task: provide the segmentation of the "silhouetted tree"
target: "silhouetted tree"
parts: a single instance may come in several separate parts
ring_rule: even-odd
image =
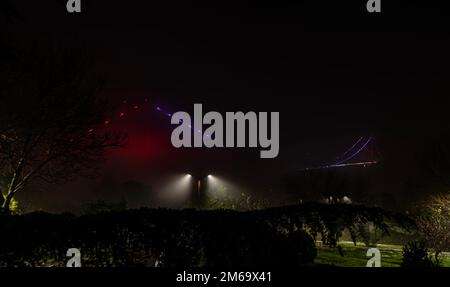
[[[103,123],[107,106],[105,99],[99,97],[99,84],[95,76],[89,74],[89,66],[84,56],[71,51],[45,47],[41,49],[34,49],[31,53],[21,52],[19,61],[7,67],[8,71],[1,71],[8,77],[0,90],[0,193],[0,205],[2,210],[9,210],[11,201],[17,193],[23,191],[25,187],[35,180],[42,180],[46,182],[54,182],[60,180],[66,180],[75,175],[79,175],[91,168],[102,159],[107,149],[125,144],[125,135],[103,128]]]

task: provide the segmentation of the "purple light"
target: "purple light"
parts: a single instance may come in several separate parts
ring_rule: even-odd
[[[361,146],[362,147],[350,156],[332,165],[339,165],[346,162],[347,161],[351,159],[357,155],[366,148],[367,144],[368,145],[372,139],[372,137],[369,137],[367,141]]]
[[[363,141],[363,137],[360,137],[351,147],[340,156],[336,159],[338,159],[342,158],[351,152],[359,143],[359,141],[360,143],[362,139]]]
[[[340,167],[352,165],[356,165],[351,163],[346,163],[350,160],[355,157],[363,151],[373,139],[373,137],[368,137],[366,140],[365,137],[360,137],[350,148],[341,155],[337,157],[335,162],[317,167],[310,168],[306,168],[306,170],[313,169],[320,169],[334,167]],[[346,158],[342,159],[345,155],[349,155]],[[373,163],[377,163],[376,161]]]
[[[378,163],[378,161],[367,161],[369,162],[365,162],[349,163],[337,164],[329,166],[330,167],[339,167],[356,166],[361,166],[365,167],[369,165],[373,165]]]

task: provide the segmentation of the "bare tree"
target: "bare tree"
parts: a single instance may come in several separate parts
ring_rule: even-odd
[[[125,135],[102,128],[107,105],[106,100],[99,96],[99,86],[97,78],[89,73],[89,66],[82,55],[67,50],[47,49],[32,49],[33,53],[22,53],[17,61],[8,66],[2,66],[1,74],[3,78],[0,90],[0,182],[0,205],[2,210],[9,210],[11,201],[17,193],[23,191],[27,185],[37,180],[52,182],[69,179],[73,176],[83,174],[101,160],[108,148],[123,146],[125,142]]]

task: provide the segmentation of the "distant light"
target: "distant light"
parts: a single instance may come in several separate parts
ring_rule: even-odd
[[[345,195],[342,199],[344,203],[349,204],[353,203],[352,202],[351,198],[350,198],[346,196]]]
[[[212,178],[212,175],[210,174],[206,176],[209,178]]]
[[[132,106],[134,107],[132,108],[136,110],[140,108],[139,107],[138,105],[134,105],[136,106]]]
[[[87,131],[90,133],[92,133],[94,130],[92,128]]]
[[[121,117],[125,116],[125,112],[124,114],[123,112],[118,115]]]
[[[105,120],[104,123],[104,125],[109,125],[110,123],[110,121],[109,120]]]
[[[191,177],[193,176],[190,174],[186,174],[186,176],[190,178]]]
[[[161,109],[158,105],[156,108],[159,112]]]

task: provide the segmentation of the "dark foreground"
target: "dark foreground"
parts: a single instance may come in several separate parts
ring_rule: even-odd
[[[320,237],[324,245],[332,248],[336,247],[344,229],[357,241],[357,231],[359,226],[370,223],[383,232],[389,232],[389,227],[395,225],[407,229],[410,224],[407,218],[400,215],[392,215],[380,209],[360,206],[340,205],[304,204],[256,211],[240,212],[228,210],[182,210],[148,209],[122,211],[80,216],[69,214],[56,215],[44,213],[34,213],[18,216],[0,216],[0,266],[12,267],[29,266],[64,266],[76,254],[67,250],[77,248],[82,266],[101,267],[130,267],[134,266],[190,268],[194,267],[225,268],[243,268],[256,267],[279,268],[294,268],[302,266],[315,266],[318,251],[314,240]]]

